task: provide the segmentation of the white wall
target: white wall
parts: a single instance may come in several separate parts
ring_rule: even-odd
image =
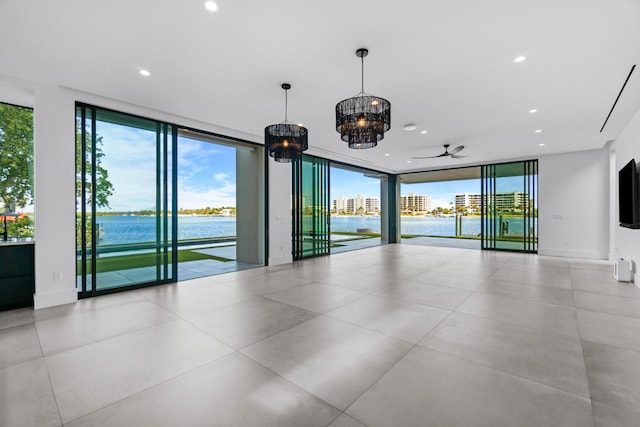
[[[290,163],[278,163],[269,158],[269,236],[269,248],[268,265],[277,265],[293,262],[292,251],[292,216],[291,195],[292,187],[291,176],[292,172]]]
[[[614,143],[616,163],[616,168],[611,173],[612,181],[617,182],[617,173],[630,159],[635,158],[636,162],[640,163],[640,110],[639,110]],[[637,272],[640,267],[640,230],[635,230],[619,227],[617,205],[615,205],[614,214],[611,219],[615,232],[613,255],[616,258],[632,259],[636,265],[636,275],[635,280],[636,284],[640,283],[640,274]],[[615,188],[617,192],[617,184]]]
[[[544,255],[598,259],[609,259],[609,151],[605,149],[585,151],[539,157],[539,254]]]

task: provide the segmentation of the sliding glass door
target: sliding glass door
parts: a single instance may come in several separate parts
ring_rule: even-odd
[[[177,272],[176,229],[176,166],[175,162],[176,128],[172,125],[78,103],[76,119],[77,136],[76,141],[77,268],[78,288],[81,298],[124,288],[175,281]]]
[[[301,160],[293,161],[293,258],[297,260],[307,257],[329,254],[329,240],[330,232],[329,215],[330,211],[329,204],[329,160],[303,155]]]
[[[537,160],[526,161],[482,166],[482,193],[481,197],[482,223],[482,248],[528,252],[537,252],[538,243],[537,200]]]

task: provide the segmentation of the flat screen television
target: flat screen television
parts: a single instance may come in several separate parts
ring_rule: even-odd
[[[619,172],[619,218],[620,226],[635,229],[640,228],[640,195],[638,194],[639,186],[639,179],[635,160],[631,159]]]

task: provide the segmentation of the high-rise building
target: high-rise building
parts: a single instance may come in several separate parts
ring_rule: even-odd
[[[482,196],[479,194],[464,193],[462,194],[455,194],[455,208],[464,207],[476,206],[479,208],[481,205]]]
[[[378,213],[380,210],[380,201],[378,198],[374,198],[368,197],[369,198],[365,198],[365,213]]]
[[[336,214],[361,214],[378,213],[380,210],[380,202],[379,198],[371,197],[363,197],[362,195],[358,195],[353,198],[340,197],[333,200],[333,212]]]
[[[345,197],[341,196],[333,201],[333,209],[336,214],[344,214],[348,212],[347,204],[347,200]]]
[[[514,192],[499,192],[494,194],[495,208],[500,209],[526,209],[529,205],[529,197],[527,192],[512,191]],[[475,206],[480,209],[482,201],[482,194],[463,193],[465,194],[455,194],[455,208]]]
[[[432,210],[431,205],[431,198],[427,196],[423,195],[416,195],[410,192],[409,195],[401,196],[400,207],[401,211],[408,211],[410,210],[416,212],[427,212]]]

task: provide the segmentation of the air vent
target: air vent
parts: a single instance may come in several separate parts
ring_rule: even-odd
[[[635,63],[631,68],[631,69],[615,101],[602,126],[600,130],[600,132],[602,132],[615,108],[617,103],[621,96],[634,70],[636,66]]]

